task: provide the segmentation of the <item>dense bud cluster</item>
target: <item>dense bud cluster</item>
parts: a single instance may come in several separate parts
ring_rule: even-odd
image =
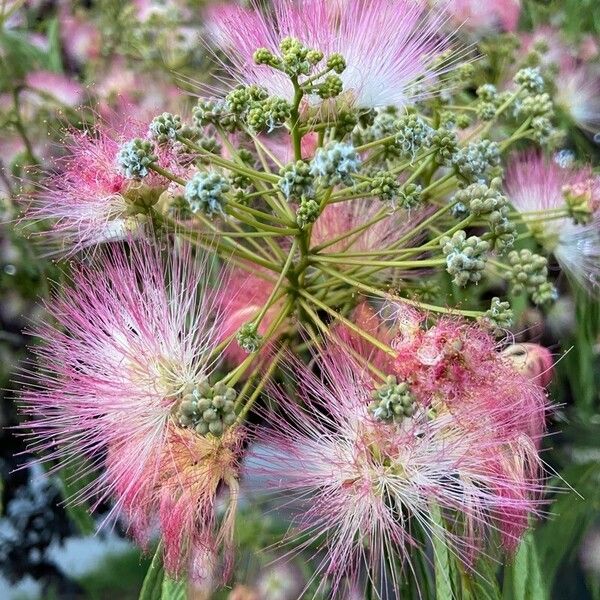
[[[544,88],[544,80],[539,69],[529,67],[521,69],[517,72],[514,78],[514,82],[518,85],[522,86],[531,93],[541,93]]]
[[[492,330],[495,335],[501,335],[513,325],[514,319],[514,314],[508,301],[502,301],[497,297],[492,297],[490,309],[487,310],[482,318],[482,322]]]
[[[117,156],[117,163],[120,169],[127,178],[134,179],[140,179],[146,177],[149,173],[148,166],[157,160],[154,147],[151,141],[136,138],[122,145]]]
[[[301,160],[291,163],[281,168],[279,174],[281,178],[278,183],[279,187],[287,199],[296,201],[303,196],[312,197],[314,194],[314,178],[311,172],[311,165],[304,161]]]
[[[242,326],[235,337],[240,347],[248,353],[255,353],[260,349],[262,342],[262,337],[258,332],[258,326],[254,323],[250,322],[243,325]]]
[[[469,182],[476,182],[488,179],[494,168],[500,164],[500,151],[497,143],[486,139],[471,143],[460,149],[458,151],[453,158],[453,163],[458,172]]]
[[[232,426],[236,419],[234,403],[237,395],[236,390],[219,381],[213,386],[204,380],[197,385],[192,387],[186,391],[176,409],[176,419],[181,426],[192,429],[198,434],[204,436],[210,433],[215,436],[221,436],[227,427]]]
[[[200,212],[211,218],[224,212],[224,207],[227,201],[226,194],[230,189],[230,183],[227,178],[216,172],[198,172],[185,184],[184,196],[189,205],[192,212],[196,213]]]
[[[397,129],[395,144],[402,156],[414,158],[420,149],[429,145],[433,134],[433,129],[421,118],[418,115],[410,114],[400,117],[396,122],[396,131]]]
[[[407,382],[402,382],[398,383],[395,376],[388,376],[385,383],[374,390],[371,395],[372,399],[368,407],[369,412],[374,419],[388,423],[400,423],[406,418],[410,417],[415,414],[416,406],[416,402],[414,397]]]
[[[353,145],[346,143],[341,143],[333,142],[323,148],[319,148],[310,164],[310,173],[315,177],[320,178],[323,184],[328,187],[341,184],[352,185],[353,183],[352,175],[358,172],[361,164],[360,158]]]
[[[507,274],[512,289],[515,294],[519,294],[525,292],[529,295],[535,304],[544,304],[552,301],[556,299],[557,293],[552,283],[548,281],[548,270],[547,266],[548,260],[544,257],[533,253],[527,249],[509,252],[508,261],[511,266],[511,270]]]
[[[148,137],[154,140],[159,144],[163,144],[174,141],[181,130],[183,126],[180,115],[175,115],[165,112],[151,120],[149,128]]]
[[[308,225],[314,223],[317,219],[320,213],[320,206],[318,202],[312,198],[308,197],[302,197],[302,198],[296,212],[296,222],[300,229],[304,229]]]
[[[371,191],[374,197],[376,197],[383,201],[390,202],[394,202],[398,196],[401,186],[396,176],[386,171],[379,171],[371,182]]]
[[[444,236],[440,241],[443,253],[446,257],[447,271],[453,278],[453,282],[458,286],[463,287],[470,283],[477,283],[481,281],[486,264],[486,254],[489,249],[489,243],[476,236],[467,237],[466,231],[460,230],[454,233],[452,237]]]

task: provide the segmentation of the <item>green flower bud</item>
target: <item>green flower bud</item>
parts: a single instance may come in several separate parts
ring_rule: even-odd
[[[511,327],[514,321],[514,314],[510,306],[510,303],[506,301],[502,301],[497,297],[493,297],[491,301],[491,305],[482,318],[481,321],[483,325],[489,327],[496,336],[503,335],[507,329]]]
[[[149,174],[148,166],[157,160],[152,142],[138,138],[136,138],[122,145],[116,157],[118,167],[127,178],[138,179],[145,177]]]
[[[187,182],[184,192],[184,196],[188,203],[193,213],[201,212],[211,218],[224,212],[224,207],[227,201],[226,194],[230,189],[230,181],[217,172],[199,172],[194,175],[191,180]]]
[[[447,272],[453,276],[453,282],[458,286],[463,287],[470,283],[477,283],[481,280],[486,264],[486,254],[489,249],[489,243],[475,236],[467,237],[465,231],[460,230],[454,233],[452,237],[444,236],[440,241],[440,245],[443,253],[446,257],[447,268]]]
[[[303,197],[301,200],[296,213],[296,222],[301,229],[303,229],[308,225],[314,223],[317,219],[320,213],[320,204],[312,198]]]
[[[340,77],[336,75],[328,75],[325,79],[323,83],[319,84],[317,88],[317,92],[319,96],[323,99],[333,98],[337,96],[342,93],[343,89],[343,83]]]
[[[238,343],[242,349],[249,353],[253,353],[258,351],[262,343],[262,336],[258,333],[257,326],[255,323],[250,322],[243,325],[239,330],[236,337]]]
[[[330,55],[327,61],[327,67],[332,70],[339,74],[341,74],[346,68],[346,62],[342,55],[338,53],[333,53],[335,54]]]
[[[174,141],[182,128],[181,116],[165,112],[154,118],[150,124],[149,128],[148,137],[154,140],[159,144],[163,144]]]
[[[394,202],[396,199],[401,186],[396,176],[386,171],[381,171],[371,180],[371,193],[382,201],[390,202]]]
[[[309,164],[301,160],[294,163],[289,164],[280,169],[279,174],[281,178],[278,183],[279,187],[287,199],[297,200],[303,196],[310,198],[314,196],[314,178],[311,172],[311,168]]]
[[[388,376],[385,383],[372,392],[373,401],[369,404],[368,410],[374,419],[388,423],[400,423],[406,418],[413,416],[416,410],[416,401],[407,382],[400,382],[399,384],[394,376]]]
[[[535,304],[543,304],[557,299],[557,293],[554,287],[548,280],[548,276],[547,259],[541,255],[535,254],[527,249],[509,252],[508,259],[511,269],[507,274],[507,278],[511,285],[513,293],[518,294],[525,292],[530,296]]]

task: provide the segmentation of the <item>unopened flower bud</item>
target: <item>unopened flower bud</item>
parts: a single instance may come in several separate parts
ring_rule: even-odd
[[[193,213],[200,212],[211,218],[218,214],[222,214],[227,200],[225,194],[230,190],[230,183],[225,177],[216,172],[197,172],[185,186],[184,196],[188,203]]]
[[[138,138],[136,138],[122,145],[117,155],[117,164],[125,177],[133,179],[140,179],[147,176],[149,172],[148,166],[157,160],[152,142]]]

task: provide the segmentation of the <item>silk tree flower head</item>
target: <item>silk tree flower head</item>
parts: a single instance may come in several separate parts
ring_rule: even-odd
[[[292,101],[294,91],[288,75],[266,64],[256,64],[257,50],[277,57],[282,55],[282,40],[296,40],[325,59],[322,65],[320,60],[305,72],[309,77],[323,70],[326,61],[331,73],[337,73],[343,89],[342,96],[347,106],[373,108],[391,105],[403,107],[424,94],[413,89],[418,80],[420,89],[426,89],[450,67],[440,67],[436,61],[450,46],[449,37],[440,31],[447,18],[442,10],[429,11],[423,2],[404,0],[353,0],[341,3],[329,0],[275,0],[272,14],[266,14],[255,6],[251,9],[219,7],[212,12],[213,20],[210,27],[231,61],[230,74],[237,81],[244,84],[260,84],[271,94]],[[312,104],[321,104],[321,98],[315,93],[311,99]]]
[[[574,60],[570,60],[562,66],[556,78],[556,86],[555,103],[568,117],[573,122],[581,129],[591,134],[600,133],[600,71],[586,64],[579,64]]]
[[[148,170],[142,180],[130,172],[125,172],[119,163],[118,157],[122,144],[132,139],[145,136],[148,126],[129,120],[121,129],[117,130],[99,124],[94,130],[76,131],[71,133],[66,144],[68,155],[59,161],[56,172],[43,182],[42,188],[33,198],[26,215],[26,220],[39,221],[50,221],[51,229],[44,235],[52,250],[69,254],[103,242],[123,239],[143,233],[142,225],[147,219],[147,212],[167,188],[170,181]],[[179,171],[171,151],[166,145],[152,150],[158,164]]]
[[[437,4],[446,4],[448,12],[452,14],[453,22],[471,32],[481,35],[499,30],[504,31],[516,31],[521,11],[521,0],[494,0],[484,3],[474,0],[454,0],[448,3],[443,0],[437,0]]]
[[[269,427],[258,430],[259,441],[269,459],[257,460],[247,469],[262,479],[267,489],[281,494],[282,500],[296,512],[292,528],[302,548],[326,546],[316,577],[331,579],[333,597],[346,578],[357,584],[364,568],[368,569],[367,581],[381,584],[377,594],[397,598],[402,572],[410,573],[411,552],[420,551],[417,531],[427,538],[444,542],[462,559],[470,562],[485,543],[486,536],[495,527],[503,532],[505,545],[513,549],[524,529],[529,512],[535,511],[539,486],[536,448],[509,420],[490,426],[489,407],[485,402],[471,404],[468,426],[464,421],[466,410],[434,409],[412,393],[410,386],[392,376],[378,383],[342,350],[330,346],[315,359],[320,375],[296,361],[289,367],[298,381],[299,399],[289,398],[281,387],[270,390],[282,411],[269,417]],[[442,529],[438,512],[455,525],[452,532]]]
[[[28,375],[22,400],[24,412],[31,418],[25,425],[32,447],[59,468],[69,465],[82,469],[82,458],[97,476],[74,500],[114,500],[110,519],[124,513],[138,542],[145,545],[156,527],[162,534],[166,569],[175,576],[188,569],[193,577],[202,573],[198,558],[222,544],[229,546],[235,504],[237,463],[241,434],[231,426],[235,418],[231,407],[233,390],[211,379],[216,365],[210,351],[217,345],[219,316],[205,285],[210,275],[206,259],[195,259],[187,246],[171,247],[170,258],[163,258],[156,244],[132,242],[127,249],[115,243],[97,251],[93,265],[74,266],[72,286],[55,297],[47,307],[53,321],[39,326],[33,335],[42,343],[36,346],[39,368]],[[218,486],[230,488],[231,506],[220,528],[216,527],[215,504]],[[218,407],[211,405],[218,395],[221,399]],[[201,403],[209,413],[199,414]]]
[[[553,253],[561,268],[581,286],[590,292],[597,291],[600,280],[600,182],[590,169],[563,168],[559,164],[536,153],[527,153],[514,158],[507,169],[506,190],[510,200],[516,209],[523,214],[523,219],[538,241],[546,250]],[[534,216],[535,211],[553,211],[557,213],[555,219],[541,221]],[[561,217],[561,209],[564,209],[565,217]]]
[[[400,303],[394,303],[392,307],[391,321],[395,335],[391,345],[397,351],[394,373],[398,378],[409,382],[416,395],[428,405],[441,407],[445,410],[465,410],[463,417],[465,424],[470,419],[469,406],[485,407],[490,427],[505,427],[513,431],[519,431],[537,443],[543,435],[546,409],[546,398],[542,387],[515,367],[514,363],[499,352],[496,341],[483,327],[460,319],[445,317],[439,319],[432,326],[426,326],[426,315]]]

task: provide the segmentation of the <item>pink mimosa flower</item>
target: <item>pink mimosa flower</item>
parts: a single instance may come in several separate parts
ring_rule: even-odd
[[[563,168],[555,162],[535,153],[528,153],[517,157],[509,164],[506,183],[506,188],[509,198],[516,209],[523,213],[566,208],[565,192],[576,196],[589,212],[589,222],[578,224],[572,218],[566,217],[542,221],[538,218],[523,216],[524,220],[534,235],[547,250],[553,253],[562,269],[584,288],[591,292],[597,291],[600,280],[600,179],[592,174],[591,169],[577,169]]]
[[[92,131],[77,131],[70,134],[67,143],[68,156],[58,161],[57,172],[46,179],[42,188],[33,198],[26,216],[28,220],[50,220],[52,229],[43,237],[51,242],[51,250],[70,254],[105,241],[120,240],[143,233],[143,224],[147,219],[143,213],[146,209],[157,201],[161,193],[167,189],[169,181],[153,172],[140,181],[126,178],[117,163],[117,154],[122,144],[136,137],[145,137],[148,125],[130,121],[119,131],[100,125]],[[169,149],[157,149],[158,161],[161,166],[178,170]]]
[[[467,408],[455,409],[440,402],[435,409],[415,399],[412,414],[396,422],[382,420],[371,409],[375,384],[366,368],[361,369],[342,349],[329,347],[315,359],[319,374],[296,361],[289,366],[298,381],[300,401],[288,397],[281,387],[270,392],[282,410],[269,418],[269,426],[257,431],[265,455],[247,468],[263,479],[272,491],[280,493],[283,502],[297,512],[293,525],[294,536],[302,536],[302,548],[318,540],[327,547],[316,576],[332,579],[333,597],[346,577],[356,583],[363,566],[368,570],[368,585],[380,585],[382,597],[397,597],[402,572],[410,573],[410,553],[420,550],[416,531],[429,539],[441,539],[464,561],[470,561],[485,544],[486,537],[494,527],[502,530],[505,545],[512,550],[525,529],[528,515],[536,510],[540,485],[535,444],[515,423],[508,409],[490,418],[490,403],[475,399]],[[456,526],[452,533],[443,531],[434,515],[435,506]],[[503,399],[513,407],[522,399],[511,395]],[[389,559],[398,555],[400,562]]]
[[[547,387],[552,381],[554,366],[554,361],[551,352],[543,346],[533,343],[520,343],[509,346],[503,350],[502,354],[509,359],[517,370],[543,387]]]
[[[424,2],[404,0],[348,0],[340,9],[340,3],[329,0],[310,0],[301,2],[292,0],[276,0],[272,17],[255,8],[251,10],[238,7],[219,6],[211,12],[212,19],[209,29],[225,50],[233,65],[230,71],[233,78],[241,83],[262,85],[273,95],[291,99],[293,95],[292,84],[286,75],[271,68],[254,64],[253,55],[258,48],[266,48],[278,54],[280,41],[287,36],[296,38],[308,46],[324,52],[325,56],[340,52],[346,61],[348,68],[340,75],[344,88],[343,98],[349,105],[361,107],[405,106],[424,94],[412,89],[418,79],[420,87],[426,88],[449,68],[434,67],[435,58],[450,47],[449,37],[441,31],[447,17],[440,11],[428,11]],[[320,100],[316,97],[313,101],[318,104]]]
[[[34,334],[43,343],[35,347],[40,369],[29,374],[22,400],[24,411],[31,419],[22,427],[27,428],[32,450],[42,452],[45,460],[57,461],[57,468],[78,463],[82,459],[99,468],[97,477],[74,499],[115,500],[110,519],[124,513],[139,543],[145,544],[156,526],[163,536],[167,570],[176,575],[189,568],[194,576],[193,558],[201,549],[230,543],[231,517],[218,529],[215,524],[214,503],[219,480],[229,487],[233,498],[237,490],[236,465],[240,436],[237,429],[226,430],[222,437],[196,434],[195,430],[183,426],[177,411],[185,393],[211,376],[218,358],[210,356],[218,341],[219,314],[205,285],[209,275],[207,263],[194,258],[190,248],[172,248],[168,259],[163,259],[156,244],[132,243],[128,249],[115,244],[98,251],[93,264],[74,267],[72,288],[66,288],[47,306],[55,324],[41,324]]]
[[[497,30],[510,31],[516,31],[521,11],[521,0],[493,0],[483,3],[478,0],[454,0],[450,2],[442,1],[452,15],[455,23],[464,27],[468,30],[481,35]]]
[[[84,89],[82,85],[73,79],[61,74],[48,71],[34,71],[27,74],[25,81],[25,85],[37,92],[53,98],[62,104],[72,107],[78,105],[83,101],[84,93]],[[42,105],[42,101],[40,98],[37,103]]]
[[[556,87],[555,102],[572,120],[580,128],[592,134],[600,133],[600,70],[594,68],[588,64],[579,64],[574,60],[570,60],[562,66],[556,78]]]

